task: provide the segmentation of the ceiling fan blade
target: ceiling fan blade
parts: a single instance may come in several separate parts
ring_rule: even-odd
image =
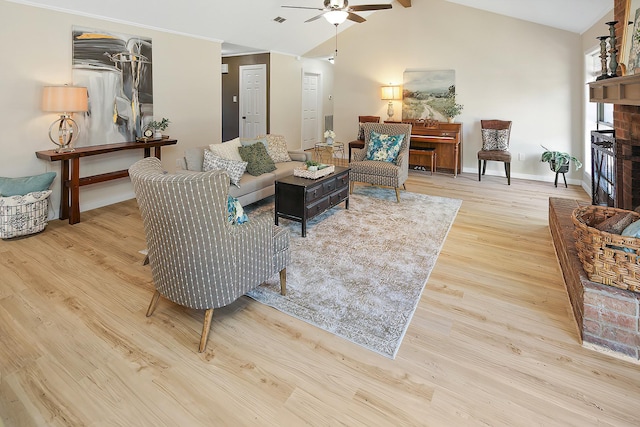
[[[382,10],[387,9],[391,9],[393,5],[389,4],[370,4],[368,5],[357,5],[349,7],[348,10],[357,12],[366,11]]]
[[[305,9],[314,10],[319,10],[321,11],[326,9],[322,8],[310,7],[290,6],[287,6],[285,5],[280,7],[287,8]]]
[[[304,22],[306,23],[314,21],[318,19],[324,15],[326,13],[321,13],[323,14],[320,14],[305,21]]]
[[[366,19],[358,15],[351,12],[348,12],[348,17],[346,18],[357,23],[361,23],[366,21]]]

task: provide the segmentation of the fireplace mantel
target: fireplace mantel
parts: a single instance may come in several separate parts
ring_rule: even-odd
[[[626,76],[609,78],[589,83],[589,96],[591,102],[607,103],[625,105],[640,106],[640,74]]]

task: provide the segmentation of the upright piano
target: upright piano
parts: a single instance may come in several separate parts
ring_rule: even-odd
[[[439,122],[435,127],[427,127],[416,124],[412,126],[409,156],[409,162],[410,168],[415,167],[421,167],[426,168],[431,166],[423,164],[427,156],[420,155],[420,150],[427,148],[435,148],[437,170],[446,170],[451,172],[456,176],[461,169],[462,127],[462,123],[449,123]]]

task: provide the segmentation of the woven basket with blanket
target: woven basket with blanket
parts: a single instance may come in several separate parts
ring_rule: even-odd
[[[590,205],[575,209],[572,216],[576,249],[585,271],[591,281],[633,291],[640,292],[640,238],[625,236],[619,234],[627,227],[640,219],[640,213],[611,207]]]

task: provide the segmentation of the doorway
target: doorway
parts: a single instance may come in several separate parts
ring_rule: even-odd
[[[239,136],[242,138],[254,138],[259,135],[267,133],[266,116],[267,107],[266,94],[266,64],[257,64],[253,65],[243,65],[239,67],[240,72],[239,85]]]
[[[302,150],[310,149],[314,147],[316,142],[322,142],[320,113],[323,112],[321,82],[322,84],[321,74],[317,73],[303,72],[302,95]]]

